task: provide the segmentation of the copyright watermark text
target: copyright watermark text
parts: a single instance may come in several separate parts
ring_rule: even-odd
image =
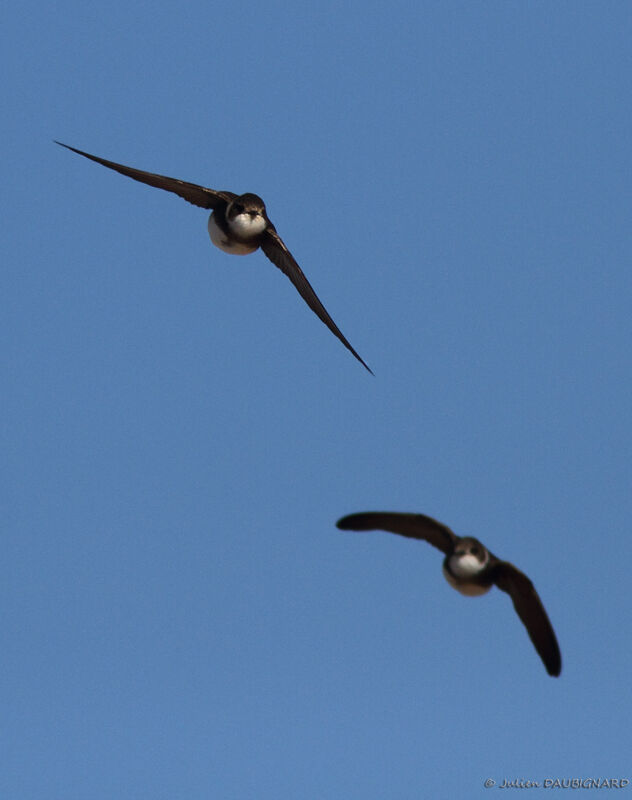
[[[545,778],[539,781],[523,779],[503,779],[499,781],[489,778],[484,781],[484,788],[510,789],[514,788],[521,789],[536,788],[559,789],[619,789],[626,788],[630,782],[628,778]]]

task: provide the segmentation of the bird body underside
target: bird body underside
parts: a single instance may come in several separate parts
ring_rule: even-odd
[[[444,566],[443,571],[444,576],[450,585],[459,592],[466,596],[479,596],[487,593],[490,589],[492,585],[483,585],[476,583],[468,582],[467,579],[460,579],[451,574]]]
[[[259,245],[236,241],[235,239],[229,239],[224,231],[218,225],[214,217],[214,213],[210,214],[208,222],[208,231],[212,243],[220,249],[227,253],[235,255],[247,255],[253,253],[258,249]]]

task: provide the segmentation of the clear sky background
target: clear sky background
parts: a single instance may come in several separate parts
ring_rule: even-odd
[[[631,776],[631,504],[632,8],[628,2],[148,3],[26,2],[7,8],[1,30],[3,163],[2,221],[3,537],[0,584],[1,697],[0,794],[3,798],[307,798],[494,797],[484,780]],[[341,515],[369,509],[421,511],[481,540],[532,577],[557,632],[564,660],[560,679],[548,677],[507,597],[497,590],[470,600],[453,591],[441,576],[441,555],[428,545],[383,533],[340,532],[334,526]],[[169,194],[131,181],[54,145],[53,138],[115,161],[222,189],[256,192],[330,313],[376,375],[369,375],[310,311],[286,278],[260,254],[231,258],[209,244],[206,213]]]

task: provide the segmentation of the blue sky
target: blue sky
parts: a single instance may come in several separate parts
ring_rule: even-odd
[[[4,166],[3,218],[4,542],[0,584],[2,628],[0,795],[13,798],[394,798],[495,796],[484,780],[602,777],[629,778],[631,491],[631,56],[632,12],[628,3],[548,2],[433,3],[87,4],[26,2],[8,9],[2,26]],[[443,581],[440,555],[429,546],[383,533],[349,533],[334,528],[340,515],[371,509],[420,511],[478,538],[532,577],[556,629],[565,663],[559,680],[548,677],[504,593],[464,599]],[[262,254],[232,258],[209,244],[205,212],[165,192],[145,187],[55,146],[53,138],[118,162],[223,189],[256,192],[337,324],[376,374],[371,377],[308,309],[289,282]]]

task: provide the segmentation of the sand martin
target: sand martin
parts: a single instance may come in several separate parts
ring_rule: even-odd
[[[337,522],[337,527],[344,530],[355,530],[359,531],[380,529],[414,539],[425,540],[445,554],[443,565],[444,576],[451,585],[464,595],[474,596],[486,593],[493,584],[510,595],[516,612],[525,626],[533,644],[550,675],[559,676],[561,669],[561,655],[556,637],[543,605],[530,579],[510,563],[497,558],[476,539],[471,537],[458,537],[445,525],[427,516],[420,514],[384,512],[366,512],[345,516]]]
[[[208,223],[208,230],[211,240],[217,247],[230,254],[247,255],[261,248],[270,261],[289,278],[307,304],[319,318],[369,372],[373,373],[344,336],[320,301],[298,264],[284,243],[267,215],[265,204],[259,196],[252,193],[236,194],[229,191],[215,190],[191,183],[122,165],[87,153],[60,142],[56,143],[95,162],[148,185],[175,193],[190,203],[211,211]]]

